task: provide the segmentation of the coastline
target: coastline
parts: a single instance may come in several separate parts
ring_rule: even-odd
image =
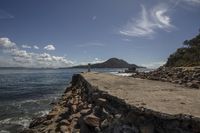
[[[95,132],[106,132],[104,133],[122,131],[140,132],[144,133],[146,132],[150,133],[155,131],[160,132],[172,132],[178,133],[180,131],[184,133],[186,132],[188,133],[192,132],[197,133],[200,129],[200,120],[198,115],[194,116],[193,114],[189,115],[183,113],[173,114],[169,114],[165,112],[149,109],[142,104],[138,106],[134,105],[119,97],[114,95],[114,93],[109,92],[109,87],[107,92],[99,86],[95,84],[101,82],[101,73],[92,73],[91,75],[86,73],[82,73],[73,76],[71,84],[66,90],[59,101],[54,105],[52,111],[47,115],[34,120],[32,122],[29,129],[23,131],[24,133],[29,132],[82,132],[86,132],[90,133]],[[118,80],[116,76],[112,75],[111,77],[116,79],[117,82]],[[102,74],[103,77],[107,75]],[[106,84],[103,85],[106,87]]]

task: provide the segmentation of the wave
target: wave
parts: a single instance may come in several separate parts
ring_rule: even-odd
[[[11,133],[9,131],[5,130],[0,130],[0,133]]]
[[[47,115],[50,111],[51,110],[43,110],[45,111],[40,111],[35,113],[35,115],[39,116],[43,116]]]
[[[21,101],[18,103],[22,104],[29,103],[37,103],[41,100],[33,100],[30,99],[28,100]]]
[[[32,119],[31,118],[26,116],[26,117],[12,118],[7,118],[3,120],[0,121],[0,125],[20,125],[24,127],[25,128],[27,128],[29,125]]]
[[[124,73],[114,72],[110,72],[111,74],[119,76],[130,76],[134,74],[131,73]]]

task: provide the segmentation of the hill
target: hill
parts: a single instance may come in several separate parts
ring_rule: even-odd
[[[187,67],[200,66],[200,32],[198,35],[190,40],[185,40],[183,43],[184,47],[177,49],[176,52],[170,55],[166,64],[164,65],[167,67]]]
[[[111,58],[106,61],[102,63],[92,64],[91,63],[91,68],[128,68],[133,67],[137,68],[140,67],[134,64],[130,64],[127,62],[121,59],[115,58]],[[87,65],[81,65],[77,66],[72,67],[74,68],[86,68],[89,66]]]

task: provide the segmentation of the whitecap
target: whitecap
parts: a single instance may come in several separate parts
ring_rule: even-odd
[[[114,72],[110,72],[111,74],[119,76],[132,76],[134,74],[132,73],[124,73]]]
[[[30,99],[28,100],[27,100],[19,102],[19,103],[23,104],[28,103],[37,103],[41,100],[34,100]]]
[[[0,133],[11,133],[9,131],[5,130],[0,130]]]
[[[8,118],[0,121],[0,124],[6,124],[10,125],[11,124],[16,125],[20,125],[24,127],[25,128],[27,128],[28,127],[31,120],[31,118],[29,117],[21,117],[17,118]]]
[[[34,114],[38,116],[43,116],[47,115],[50,111],[51,110],[42,110],[44,111],[40,111],[36,113]]]

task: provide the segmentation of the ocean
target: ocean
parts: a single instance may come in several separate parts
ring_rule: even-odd
[[[71,79],[73,74],[79,73],[88,70],[84,69],[22,69],[5,69],[0,68],[0,133],[15,133],[19,132],[28,127],[32,119],[47,114],[51,108],[51,103],[56,101],[63,93],[67,86],[69,86]],[[121,69],[95,69],[95,71],[106,72],[114,73],[123,70]]]

